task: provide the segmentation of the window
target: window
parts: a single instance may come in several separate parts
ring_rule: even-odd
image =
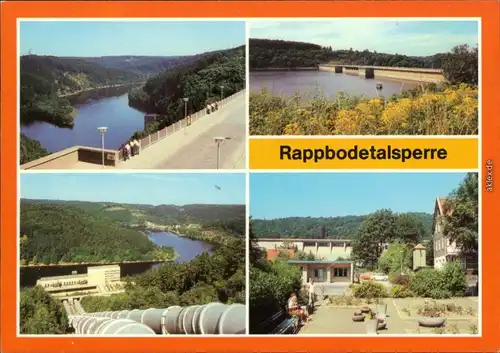
[[[348,275],[348,269],[346,268],[334,268],[334,277],[347,277]]]
[[[319,275],[318,271],[319,273],[318,269],[315,269],[314,272],[314,277],[317,278],[319,277]]]

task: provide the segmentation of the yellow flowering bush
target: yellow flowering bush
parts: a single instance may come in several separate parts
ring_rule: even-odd
[[[478,92],[477,87],[464,84],[457,86],[435,86],[406,92],[388,99],[378,98],[365,99],[340,93],[335,99],[329,99],[317,94],[313,99],[305,99],[298,94],[289,99],[271,95],[265,90],[250,95],[250,134],[255,135],[474,135],[478,133]]]

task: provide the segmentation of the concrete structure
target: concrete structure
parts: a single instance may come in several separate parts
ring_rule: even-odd
[[[337,73],[342,73],[354,75],[358,75],[367,79],[382,78],[430,83],[439,83],[445,81],[443,70],[439,69],[412,68],[396,67],[371,66],[361,65],[336,64],[319,65],[319,71],[327,71]]]
[[[68,148],[20,166],[21,169],[93,169],[112,168],[135,169],[215,169],[215,160],[217,156],[216,145],[212,139],[216,136],[230,137],[221,147],[220,164],[221,169],[245,169],[246,139],[246,94],[244,89],[220,101],[218,111],[206,115],[206,108],[140,140],[141,149],[140,154],[124,162],[122,151],[114,150],[105,150],[105,167],[102,166],[102,148],[76,146]],[[150,116],[145,123],[155,120],[160,116]],[[186,129],[188,121],[194,123]]]
[[[441,198],[437,197],[435,203],[434,211],[433,232],[434,258],[434,268],[438,269],[444,266],[445,263],[450,261],[457,260],[461,261],[466,271],[471,272],[477,271],[478,267],[478,258],[477,254],[473,254],[467,255],[461,254],[460,248],[457,246],[456,242],[452,242],[448,237],[444,235],[444,219],[445,215],[450,215],[453,211],[449,206],[446,198]]]
[[[70,298],[77,298],[90,295],[107,295],[114,293],[122,292],[124,284],[120,280],[120,265],[107,265],[103,266],[87,267],[87,274],[74,274],[65,276],[43,277],[38,280],[36,284],[42,287],[54,297],[62,300]]]
[[[20,169],[26,170],[31,169],[78,169],[99,168],[103,168],[102,163],[102,149],[98,148],[82,146],[74,146],[24,164],[20,166]],[[114,150],[105,149],[105,167],[115,167],[118,161],[119,156],[118,151]]]
[[[216,302],[204,305],[196,305],[184,307],[176,306],[160,309],[151,308],[143,310],[126,310],[110,312],[101,312],[87,313],[82,309],[77,308],[78,301],[65,301],[64,305],[68,314],[69,324],[74,330],[76,334],[87,335],[150,335],[161,334],[176,335],[197,334],[201,335],[214,334],[241,335],[246,333],[246,305],[238,304],[228,305]]]
[[[298,251],[302,251],[314,255],[316,259],[329,260],[336,260],[340,258],[344,259],[350,257],[352,250],[351,244],[352,240],[348,239],[304,239],[282,238],[259,238],[257,242],[258,246],[267,251],[274,249],[284,249],[292,247]]]
[[[426,267],[426,247],[421,244],[417,244],[413,249],[413,269],[414,271]]]
[[[354,263],[351,261],[342,261],[302,260],[289,260],[288,263],[299,266],[302,272],[302,281],[305,285],[311,277],[315,283],[329,284],[336,282],[352,283],[354,279]]]

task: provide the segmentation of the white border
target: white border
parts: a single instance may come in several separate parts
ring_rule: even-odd
[[[249,93],[249,55],[248,40],[251,35],[251,22],[255,21],[274,22],[324,22],[338,20],[365,20],[410,22],[419,21],[433,22],[438,21],[478,21],[478,62],[479,77],[478,88],[479,92],[478,119],[479,128],[477,137],[479,145],[478,170],[467,170],[405,169],[356,169],[320,170],[315,169],[303,170],[252,170],[252,173],[380,173],[438,173],[477,172],[481,185],[482,181],[482,76],[482,19],[474,17],[447,17],[443,18],[423,17],[409,17],[405,18],[391,17],[365,17],[361,18],[345,17],[303,18],[269,18],[247,17],[245,18],[98,18],[18,18],[16,23],[17,43],[17,87],[20,87],[20,22],[146,22],[207,22],[211,21],[230,22],[246,22],[246,62],[247,134],[249,138],[249,106],[248,101]],[[54,170],[20,171],[19,158],[17,158],[17,235],[20,231],[20,173],[84,174],[111,173],[201,173],[208,174],[225,173],[246,174],[246,190],[247,236],[246,243],[247,247],[246,272],[247,332],[249,328],[249,306],[248,299],[249,279],[248,252],[249,246],[248,227],[250,211],[249,176],[249,140],[247,137],[246,148],[246,170],[118,170]],[[433,335],[417,334],[380,335],[375,337],[417,337],[421,338],[434,337],[443,337],[450,338],[467,337],[472,338],[482,337],[482,229],[482,186],[480,185],[479,202],[479,270],[478,335],[462,334],[455,334]],[[71,340],[75,337],[93,337],[104,338],[117,336],[96,335],[21,335],[19,313],[20,305],[19,286],[20,282],[19,257],[17,257],[16,283],[17,287],[16,338],[41,337],[54,337]],[[383,139],[389,136],[364,136],[251,136],[252,139],[272,138],[319,139],[325,138],[334,139]],[[326,334],[314,334],[312,335],[251,335],[251,337],[279,337],[283,339],[315,337],[367,337],[366,335]],[[413,136],[395,135],[390,138],[413,139],[428,139],[451,138],[460,139],[473,138],[477,136]],[[187,338],[224,337],[248,337],[248,331],[246,336],[225,335],[183,336]],[[20,132],[20,94],[17,88],[17,127]],[[20,153],[20,137],[17,141],[17,153]],[[122,336],[131,339],[145,336]],[[21,253],[19,243],[17,243],[17,254]],[[147,337],[165,339],[161,335]]]

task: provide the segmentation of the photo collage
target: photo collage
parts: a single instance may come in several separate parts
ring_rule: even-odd
[[[80,336],[244,335],[421,337],[441,335],[474,336],[482,335],[481,274],[481,64],[482,53],[481,22],[479,18],[340,18],[312,19],[130,19],[18,19],[18,114],[19,222],[17,237],[17,335]]]

